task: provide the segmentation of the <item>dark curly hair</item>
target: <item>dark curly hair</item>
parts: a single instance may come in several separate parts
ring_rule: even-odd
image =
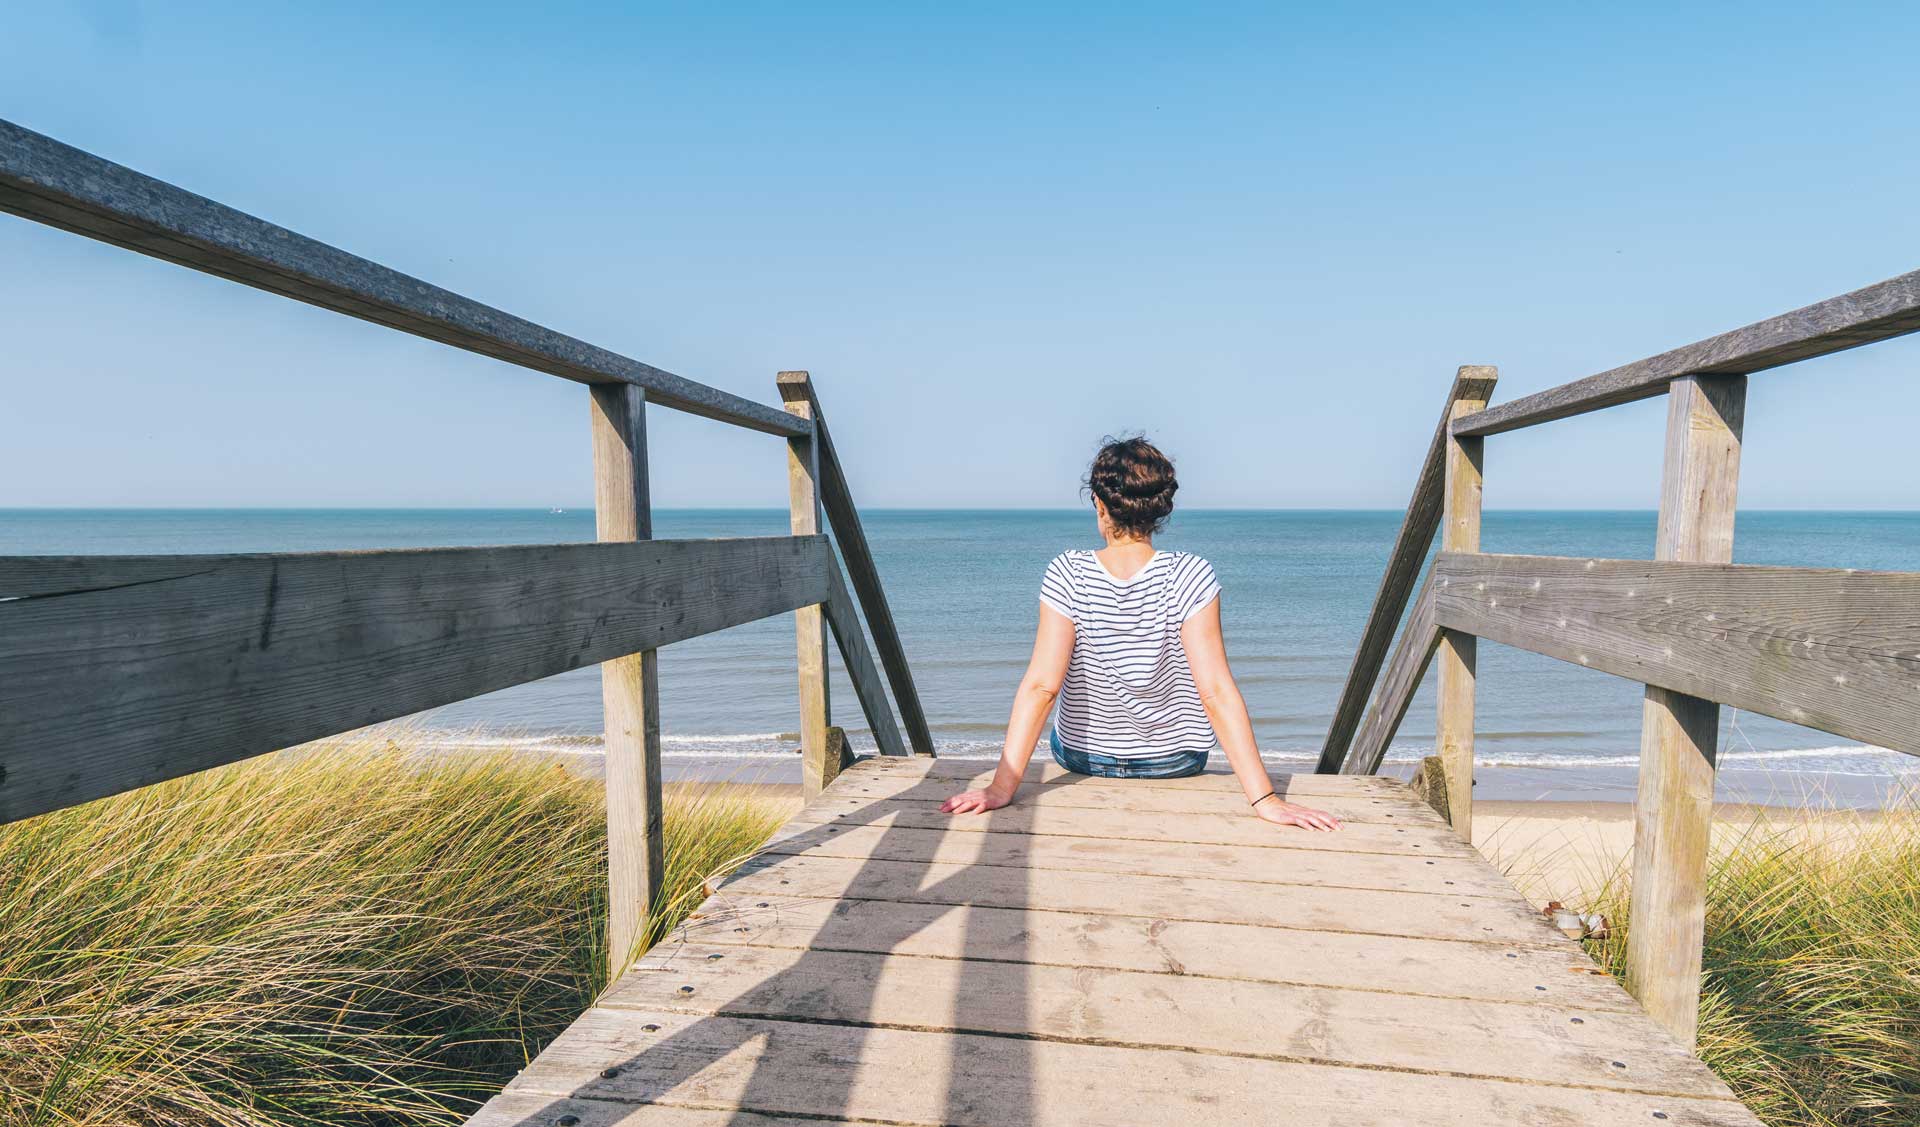
[[[1173,500],[1178,486],[1172,461],[1143,436],[1105,438],[1083,481],[1083,490],[1103,504],[1113,529],[1123,536],[1145,538],[1160,530],[1173,510]]]

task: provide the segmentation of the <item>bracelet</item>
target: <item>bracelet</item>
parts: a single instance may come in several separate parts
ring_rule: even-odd
[[[1256,807],[1262,802],[1269,798],[1279,798],[1277,791],[1271,790],[1262,796],[1249,803],[1250,807]]]

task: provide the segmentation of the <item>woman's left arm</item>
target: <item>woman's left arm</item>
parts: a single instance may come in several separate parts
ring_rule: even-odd
[[[1180,634],[1197,689],[1217,739],[1228,758],[1254,813],[1265,821],[1317,830],[1338,830],[1340,822],[1330,814],[1284,801],[1277,796],[1257,748],[1248,711],[1231,673],[1225,652],[1220,613],[1220,600],[1217,596],[1183,623]]]
[[[1005,744],[992,781],[987,787],[951,796],[940,808],[946,813],[981,813],[1009,804],[1017,790],[1066,674],[1074,648],[1075,628],[1071,620],[1043,601],[1032,655],[1011,710]]]

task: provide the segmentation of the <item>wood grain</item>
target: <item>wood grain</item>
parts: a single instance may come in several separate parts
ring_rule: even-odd
[[[1691,1048],[1697,1031],[1719,711],[1716,700],[1651,684],[1646,687],[1637,792],[1626,984],[1655,1021]],[[1731,563],[1747,381],[1745,376],[1703,377],[1688,375],[1670,384],[1662,498],[1655,550],[1657,559],[1726,566]]]
[[[1441,629],[1433,661],[1437,667],[1436,704],[1436,752],[1444,770],[1446,803],[1442,812],[1463,840],[1472,842],[1477,642],[1471,634]],[[1484,439],[1449,437],[1446,447],[1444,478],[1444,515],[1440,537],[1443,552],[1479,553],[1482,511]],[[1486,408],[1486,398],[1455,400],[1453,418],[1462,418]]]
[[[840,901],[757,892],[750,896],[723,894],[712,898],[658,950],[671,951],[691,944],[802,948],[956,958],[986,952],[1009,962],[1153,972],[1236,981],[1281,982],[1430,997],[1455,997],[1638,1013],[1637,1002],[1575,947],[1483,944],[1419,937],[1324,931],[1296,931],[1226,923],[969,905],[907,904],[890,901]]]
[[[1501,404],[1453,425],[1455,435],[1490,435],[1660,395],[1671,380],[1684,375],[1744,375],[1920,331],[1920,271],[1915,271],[1645,359]]]
[[[867,649],[860,622],[838,566],[829,560],[829,596],[824,609],[850,680],[881,755],[903,757],[908,754],[897,727],[877,670]],[[822,787],[833,780],[823,777]]]
[[[0,558],[0,823],[59,808],[813,604],[827,597],[828,546],[823,537],[804,537],[274,555]]]
[[[1920,573],[1786,568],[1648,561],[1488,555],[1473,557],[1442,555],[1435,564],[1437,618],[1451,628],[1612,674],[1911,754],[1920,754]]]
[[[1317,770],[1328,775],[1341,771],[1354,735],[1361,724],[1376,681],[1432,543],[1442,513],[1444,476],[1450,426],[1456,416],[1456,405],[1462,402],[1486,403],[1497,380],[1497,369],[1490,366],[1462,366],[1457,370],[1436,429],[1420,469],[1406,511],[1333,716]]]
[[[670,1124],[710,1112],[860,1124],[1271,1123],[1278,1112],[1302,1121],[1401,1125],[1413,1107],[1424,1124],[1655,1122],[1755,1127],[1757,1123],[1699,1061],[1651,1023],[1611,977],[1525,903],[1430,810],[1404,834],[1446,853],[1432,858],[1341,852],[1343,833],[1297,834],[1297,848],[1211,847],[1173,836],[1223,837],[1228,826],[1252,825],[1230,776],[1216,774],[1149,787],[1039,779],[1041,794],[978,821],[1020,812],[1029,830],[1106,814],[1048,801],[1096,794],[1106,801],[1186,802],[1191,812],[1129,815],[1166,832],[1167,841],[960,829],[974,818],[928,824],[932,799],[966,780],[965,765],[905,757],[856,762],[765,850],[716,884],[713,894],[472,1120],[487,1127],[548,1127],[568,1115],[590,1124],[653,1122],[608,1109],[637,1108]],[[1388,779],[1316,777],[1313,783],[1398,809],[1418,805]]]
[[[822,503],[849,580],[869,628],[914,754],[933,757],[935,748],[913,675],[853,497],[810,375],[805,372],[783,372],[777,382],[783,399],[807,402],[820,464]]]
[[[818,794],[838,771],[837,753],[830,747],[827,735],[831,720],[828,678],[826,609],[819,603],[795,609],[798,692],[803,791],[808,798]],[[821,534],[821,512],[819,498],[819,447],[810,434],[789,438],[787,459],[791,530],[796,537]],[[788,400],[785,410],[810,423],[811,404],[805,400]],[[782,372],[779,377],[782,382],[801,373]]]
[[[789,435],[806,433],[806,426],[785,412],[685,378],[570,337],[199,196],[0,119],[0,210],[254,287],[530,369],[587,384],[626,383],[646,389],[652,403],[767,433]]]
[[[650,649],[601,663],[608,848],[608,952],[611,976],[617,978],[637,951],[648,917],[663,887],[665,867],[657,651]],[[594,455],[596,534],[601,542],[628,542],[652,539],[644,390],[630,384],[591,386],[590,419]]]
[[[1432,575],[1428,576],[1403,629],[1384,677],[1379,682],[1360,729],[1339,769],[1347,775],[1370,775],[1377,772],[1440,643],[1440,632],[1436,622]]]

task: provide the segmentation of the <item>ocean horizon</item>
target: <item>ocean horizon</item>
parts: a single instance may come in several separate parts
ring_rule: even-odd
[[[1183,509],[1156,543],[1208,556],[1221,578],[1228,649],[1263,751],[1277,771],[1312,768],[1402,515],[1397,509]],[[989,763],[999,752],[1008,704],[1032,643],[1039,575],[1053,554],[1098,544],[1090,515],[1081,509],[871,509],[863,520],[941,755]],[[592,508],[19,508],[0,510],[0,554],[169,554],[312,551],[592,541]],[[1481,798],[1630,798],[1638,755],[1641,685],[1490,643],[1481,647],[1477,747]],[[670,646],[660,660],[663,751],[670,777],[794,781],[799,774],[792,626],[784,615]],[[1870,805],[1920,784],[1920,759],[1723,707],[1719,762],[1725,798]],[[591,667],[445,706],[398,722],[412,740],[454,748],[510,748],[555,755],[595,756],[601,723],[598,672]],[[1920,511],[1742,510],[1736,535],[1735,562],[1909,571],[1920,556]],[[1482,545],[1488,552],[1650,558],[1657,517],[1652,510],[1528,510],[1487,510]],[[659,538],[787,535],[785,509],[656,509]],[[1387,759],[1402,774],[1433,748],[1431,686],[1418,694]],[[872,750],[870,735],[834,653],[833,712],[858,749]]]

